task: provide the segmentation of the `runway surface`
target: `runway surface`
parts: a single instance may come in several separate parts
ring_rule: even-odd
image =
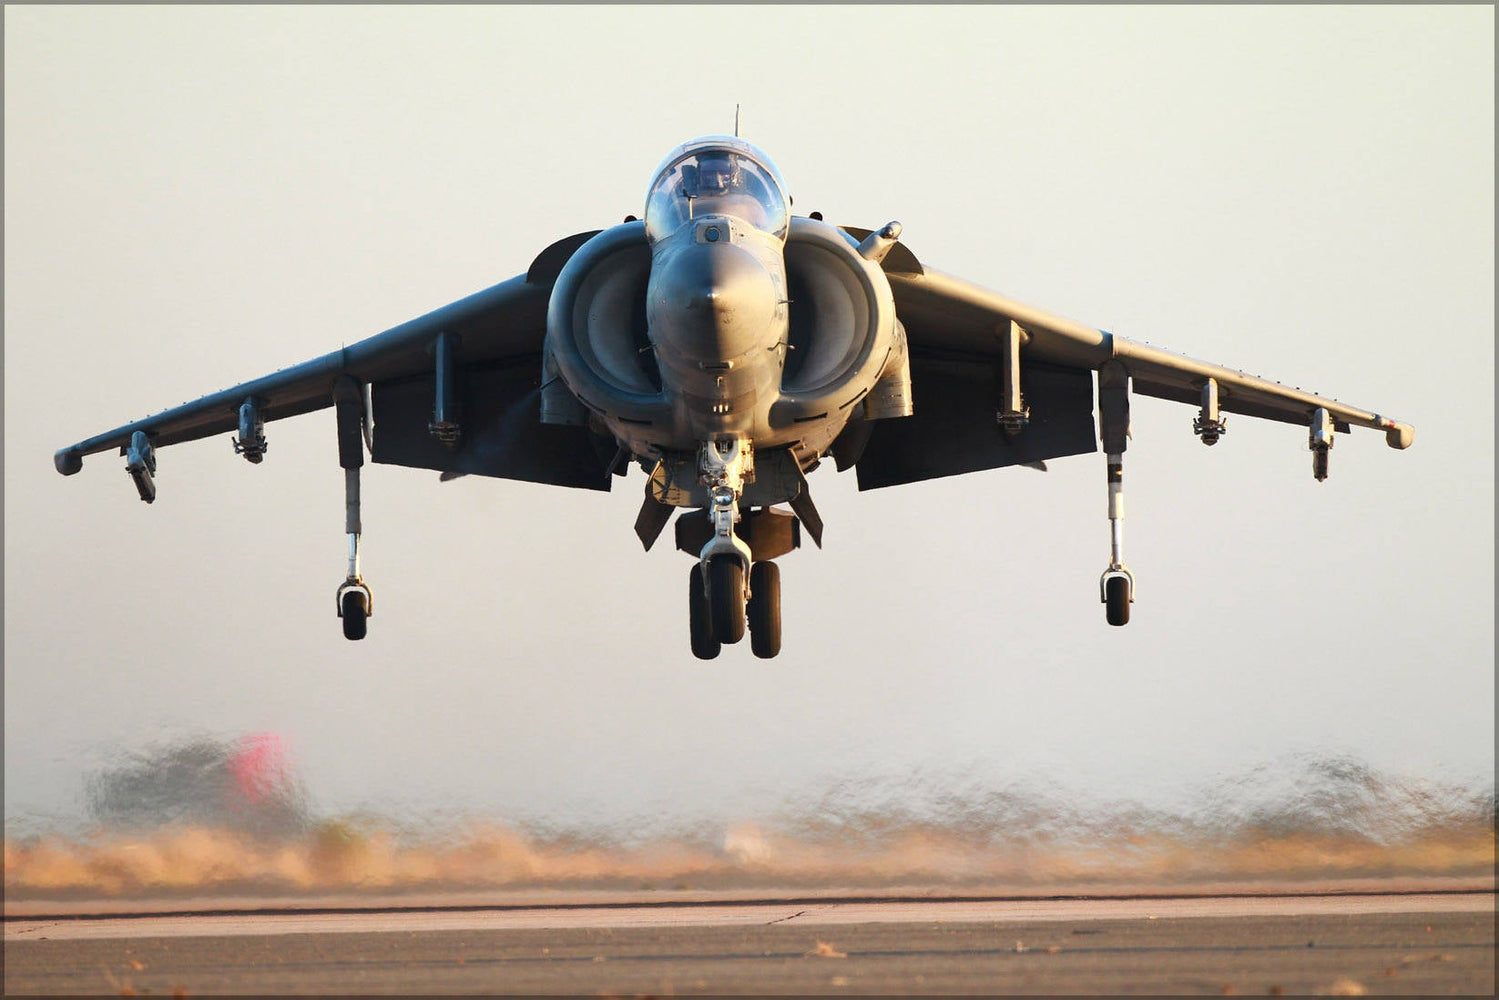
[[[524,993],[589,995],[982,993],[987,994],[1493,994],[1495,986],[1495,894],[1479,892],[1027,898],[782,897],[737,901],[558,901],[492,905],[442,903],[369,907],[273,907],[233,912],[98,913],[77,906],[6,916],[4,949],[6,994],[105,994]]]

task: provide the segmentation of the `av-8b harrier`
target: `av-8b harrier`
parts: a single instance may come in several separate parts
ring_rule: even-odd
[[[754,655],[772,658],[781,647],[779,557],[799,546],[803,530],[820,546],[822,526],[805,477],[828,456],[865,490],[1103,450],[1107,458],[1111,552],[1099,589],[1110,625],[1126,624],[1136,589],[1122,552],[1123,476],[1131,392],[1196,405],[1193,433],[1210,446],[1225,433],[1225,412],[1298,424],[1307,429],[1315,478],[1325,479],[1335,433],[1357,426],[1382,430],[1392,448],[1411,445],[1413,427],[1333,400],[1131,341],[1043,312],[924,266],[901,242],[895,221],[873,231],[792,215],[784,179],[763,151],[737,137],[708,135],[672,150],[652,177],[642,219],[562,239],[537,255],[526,273],[359,343],[82,441],[55,453],[59,472],[77,474],[86,455],[118,448],[142,500],[153,502],[158,448],[236,430],[233,448],[254,464],[266,456],[265,422],[332,407],[346,488],[348,570],[335,601],[347,639],[364,638],[373,598],[360,570],[360,471],[367,447],[373,462],[605,491],[635,463],[649,476],[634,530],[649,550],[678,508],[674,544],[693,557],[689,591],[690,649],[705,660],[749,634]]]

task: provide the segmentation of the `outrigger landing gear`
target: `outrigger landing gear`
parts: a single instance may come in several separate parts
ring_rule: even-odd
[[[346,470],[346,497],[352,492],[352,501],[345,501],[350,522],[348,526],[349,556],[348,575],[336,592],[336,610],[342,621],[344,637],[349,640],[361,640],[367,635],[367,620],[373,609],[372,591],[363,580],[359,570],[359,528],[358,469]]]
[[[1130,606],[1134,599],[1134,578],[1122,561],[1122,521],[1123,517],[1122,456],[1111,453],[1108,457],[1109,498],[1109,516],[1111,524],[1111,552],[1110,563],[1100,580],[1100,599],[1106,606],[1106,619],[1111,626],[1122,626],[1128,623],[1130,616]]]
[[[1111,528],[1111,552],[1109,565],[1100,578],[1100,601],[1106,605],[1106,619],[1111,626],[1122,626],[1128,623],[1135,590],[1134,577],[1124,565],[1122,555],[1122,523],[1124,512],[1122,481],[1123,453],[1126,449],[1129,427],[1128,375],[1117,361],[1110,361],[1099,369],[1098,383],[1100,436],[1107,459],[1109,500],[1108,512]]]
[[[349,640],[362,640],[367,635],[367,620],[373,613],[372,592],[360,574],[359,547],[362,528],[360,514],[360,469],[363,463],[363,395],[357,381],[345,375],[335,385],[334,391],[340,463],[345,472],[346,531],[348,539],[348,566],[346,578],[336,592],[336,611],[342,621],[344,637]]]

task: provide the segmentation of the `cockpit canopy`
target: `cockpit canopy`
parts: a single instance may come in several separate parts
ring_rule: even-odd
[[[644,227],[651,243],[669,236],[689,220],[707,215],[729,215],[743,220],[761,230],[785,239],[789,216],[784,180],[766,155],[748,142],[734,137],[710,136],[691,141],[675,149],[656,171],[647,198]]]

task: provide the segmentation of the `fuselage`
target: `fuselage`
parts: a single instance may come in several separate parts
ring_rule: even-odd
[[[675,421],[693,440],[704,441],[733,436],[766,439],[770,436],[770,408],[779,396],[781,377],[788,348],[789,318],[783,245],[777,237],[751,227],[735,215],[713,214],[686,222],[675,232],[653,244],[646,310],[648,335],[660,372],[663,391],[672,399]]]

